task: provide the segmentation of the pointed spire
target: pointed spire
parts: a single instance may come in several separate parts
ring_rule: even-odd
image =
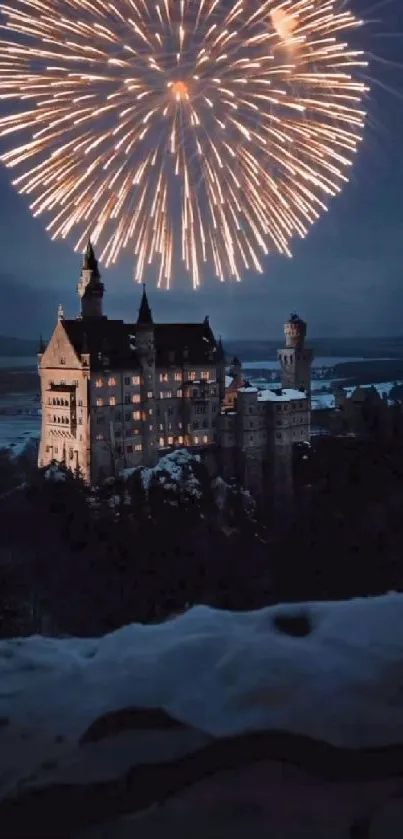
[[[153,325],[152,313],[148,301],[145,284],[143,284],[143,292],[140,306],[139,311],[137,323],[140,325]]]
[[[96,258],[92,243],[89,237],[83,259],[83,269],[92,271],[96,277],[100,277],[100,274],[98,266],[98,262]]]
[[[216,358],[221,361],[224,360],[225,356],[222,340],[221,336],[219,336],[219,340],[217,346],[217,354]]]
[[[64,320],[64,310],[62,304],[60,304],[58,308],[58,320],[59,322]]]

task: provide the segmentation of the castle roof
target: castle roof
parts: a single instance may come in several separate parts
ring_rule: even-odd
[[[79,356],[86,353],[90,354],[90,366],[92,370],[113,369],[133,369],[140,366],[139,359],[136,350],[136,334],[141,325],[126,323],[120,320],[110,320],[106,317],[94,319],[88,318],[61,321],[73,347]],[[184,363],[200,366],[204,364],[208,365],[216,361],[217,343],[208,322],[185,324],[155,324],[153,329],[156,352],[156,367],[179,366]]]

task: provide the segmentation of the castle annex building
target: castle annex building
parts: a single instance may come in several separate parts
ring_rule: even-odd
[[[75,320],[66,319],[60,306],[56,328],[47,348],[41,343],[38,359],[42,399],[42,428],[38,466],[43,467],[54,461],[64,462],[71,470],[81,473],[85,480],[94,484],[128,467],[155,464],[162,453],[175,447],[187,447],[197,451],[214,451],[222,473],[238,478],[253,491],[262,491],[269,475],[288,491],[291,475],[292,445],[310,438],[310,368],[313,353],[305,347],[306,325],[295,315],[285,324],[286,346],[278,352],[283,386],[279,391],[258,390],[244,379],[240,362],[234,358],[230,376],[226,376],[226,361],[221,341],[216,341],[207,316],[201,324],[155,324],[144,287],[136,323],[108,319],[103,312],[104,289],[93,248],[89,241],[85,254],[78,289],[82,310]]]

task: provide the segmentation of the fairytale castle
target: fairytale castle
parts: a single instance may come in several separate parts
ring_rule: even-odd
[[[57,325],[47,347],[41,344],[38,357],[42,400],[42,427],[38,466],[43,467],[55,461],[64,463],[88,482],[96,484],[128,467],[155,464],[162,454],[177,447],[185,447],[206,456],[211,455],[221,473],[239,480],[254,493],[259,494],[270,486],[278,494],[292,492],[292,449],[295,442],[310,441],[310,370],[313,354],[305,347],[306,325],[294,314],[285,326],[286,346],[278,351],[283,387],[277,391],[259,390],[250,386],[243,376],[240,361],[234,359],[228,376],[226,359],[221,340],[216,341],[207,316],[201,324],[155,324],[144,287],[136,322],[132,323],[109,319],[103,312],[104,289],[93,247],[89,241],[84,257],[78,289],[82,310],[76,319],[66,319],[60,306]]]

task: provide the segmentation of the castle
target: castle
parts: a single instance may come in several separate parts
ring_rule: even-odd
[[[155,464],[161,454],[180,446],[213,456],[220,471],[226,476],[236,478],[257,495],[273,484],[286,495],[292,492],[292,447],[295,442],[310,441],[310,368],[313,353],[305,347],[306,324],[295,315],[285,324],[286,346],[278,351],[282,378],[282,389],[278,391],[258,390],[244,380],[240,363],[234,358],[231,376],[226,376],[226,359],[221,340],[216,341],[207,316],[201,324],[155,324],[144,287],[136,323],[111,320],[103,314],[104,288],[93,248],[89,241],[84,257],[78,289],[82,313],[75,319],[66,319],[60,306],[57,325],[47,348],[41,342],[38,358],[41,383],[42,427],[38,462],[41,468],[55,461],[64,463],[92,485],[129,467]]]

